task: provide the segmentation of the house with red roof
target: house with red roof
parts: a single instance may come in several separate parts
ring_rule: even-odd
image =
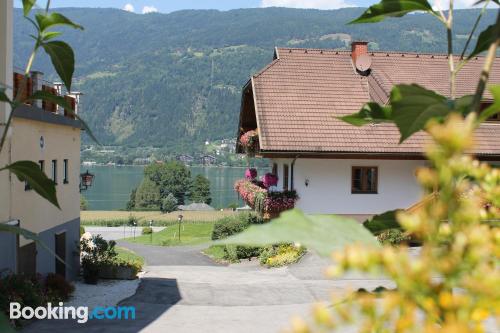
[[[426,164],[424,148],[429,138],[424,132],[417,133],[400,145],[400,134],[396,126],[387,123],[356,127],[341,121],[338,117],[358,112],[365,103],[372,101],[383,104],[388,102],[392,87],[396,84],[417,84],[436,91],[445,96],[449,95],[448,59],[446,55],[392,52],[370,52],[366,42],[353,42],[351,51],[320,49],[275,48],[274,61],[251,77],[243,88],[238,133],[237,152],[244,154],[250,132],[254,134],[254,153],[258,156],[271,159],[278,182],[275,190],[284,193],[296,192],[298,196],[294,205],[307,213],[323,214],[330,213],[351,216],[360,220],[388,210],[410,207],[421,199],[421,191],[415,177],[415,169]],[[477,131],[474,156],[500,165],[500,120],[498,117],[483,124]],[[473,94],[485,59],[479,56],[471,60],[459,73],[457,79],[457,96]],[[500,64],[497,60],[491,72],[490,83],[500,83]],[[492,96],[487,92],[484,97],[484,106],[492,103]],[[259,206],[264,204],[251,202]]]

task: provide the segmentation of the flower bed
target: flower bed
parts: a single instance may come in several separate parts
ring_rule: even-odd
[[[295,191],[269,192],[264,186],[263,182],[252,180],[243,179],[237,181],[234,187],[244,201],[254,210],[268,218],[277,216],[280,212],[294,208],[295,203],[298,198]]]

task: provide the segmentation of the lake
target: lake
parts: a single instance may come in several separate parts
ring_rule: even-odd
[[[125,209],[131,190],[139,185],[143,178],[143,166],[81,166],[81,171],[85,172],[86,170],[95,175],[94,181],[92,187],[82,193],[89,203],[89,210],[114,210]],[[244,177],[245,168],[231,167],[189,167],[192,175],[202,174],[209,179],[211,184],[212,206],[216,208],[226,207],[232,203],[243,204],[233,189],[233,185],[236,180]],[[265,171],[259,170],[259,176]]]

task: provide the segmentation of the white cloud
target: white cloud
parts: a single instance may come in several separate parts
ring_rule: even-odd
[[[142,10],[142,13],[145,14],[151,13],[158,12],[157,8],[156,8],[153,6],[144,6]]]
[[[348,7],[353,7],[353,5],[347,3],[343,0],[261,0],[261,7],[278,7],[301,8],[328,9],[334,9]]]
[[[124,6],[123,10],[130,12],[134,12],[134,6],[132,4],[128,3]]]

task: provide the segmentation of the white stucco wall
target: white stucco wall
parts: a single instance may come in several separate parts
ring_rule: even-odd
[[[397,160],[312,159],[299,159],[295,161],[294,174],[294,188],[300,197],[296,207],[300,208],[307,213],[323,214],[328,213],[352,215],[372,215],[398,208],[408,208],[420,199],[422,193],[416,181],[415,172],[417,167],[425,165],[425,161]],[[378,194],[351,194],[351,178],[352,166],[378,166]],[[272,161],[278,164],[279,188],[283,188],[283,163],[289,164],[291,169],[292,159],[277,159]],[[305,186],[305,179],[309,179],[309,185]]]
[[[24,182],[20,182],[14,176],[12,182],[12,198],[11,207],[12,215],[21,221],[21,226],[31,231],[38,233],[51,229],[59,225],[80,218],[80,195],[79,191],[80,159],[80,129],[67,126],[25,119],[16,117],[13,121],[14,132],[12,137],[11,152],[13,161],[24,160],[30,160],[36,163],[40,160],[45,160],[45,174],[51,178],[51,160],[57,160],[57,174],[58,181],[56,187],[58,201],[60,205],[61,211],[41,197],[34,190],[26,191]],[[64,158],[69,160],[68,170],[69,182],[64,185],[63,178]],[[20,245],[22,246],[30,242],[21,237]],[[44,140],[44,146],[40,146],[41,136]]]
[[[8,87],[12,86],[13,67],[12,62],[12,52],[13,48],[12,44],[13,34],[12,36],[13,23],[12,18],[13,4],[13,0],[2,0],[0,3],[0,83]],[[10,184],[8,172],[4,171],[0,173],[0,223],[11,219],[10,208]],[[2,135],[7,117],[10,111],[10,108],[7,103],[0,102],[0,136]],[[10,139],[8,137],[3,150],[0,154],[0,168],[9,163],[9,157],[8,150]],[[12,90],[8,89],[6,92],[9,97],[12,97]]]

